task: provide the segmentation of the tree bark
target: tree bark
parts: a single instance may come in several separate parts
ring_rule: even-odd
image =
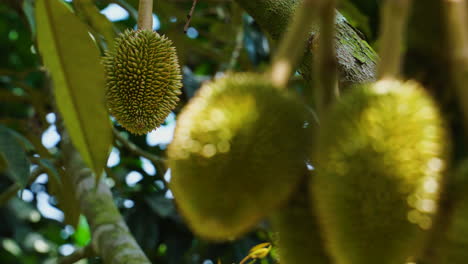
[[[84,163],[79,154],[73,146],[65,131],[62,135],[62,147],[64,155],[64,163],[67,174],[71,179],[75,187],[76,194],[79,201],[82,212],[86,217],[89,223],[92,233],[92,245],[95,252],[103,259],[104,263],[113,264],[150,264],[150,262],[136,242],[129,230],[119,211],[114,203],[111,191],[107,184],[102,179],[96,186],[96,179],[93,173]]]
[[[336,52],[339,71],[339,78],[341,83],[345,85],[372,81],[376,79],[376,69],[377,55],[373,49],[360,37],[358,33],[346,20],[338,11],[336,17]],[[287,29],[289,23],[300,0],[236,0],[239,5],[252,16],[261,27],[264,30],[275,40],[279,39]],[[310,33],[310,40],[299,68],[300,71],[306,80],[311,80],[312,65],[313,63],[312,56],[317,36],[317,27],[312,27]]]

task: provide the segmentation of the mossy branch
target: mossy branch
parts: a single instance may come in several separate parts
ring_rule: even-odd
[[[373,49],[359,36],[357,32],[338,11],[335,20],[336,30],[335,43],[337,60],[339,72],[339,80],[343,85],[372,81],[376,79],[376,66],[377,56]],[[279,40],[283,34],[287,31],[287,27],[298,5],[302,1],[294,0],[236,0],[237,3],[255,19],[262,29],[269,33],[274,40]],[[309,45],[306,49],[299,67],[301,73],[307,81],[311,81],[313,64],[312,56],[315,52],[313,46]],[[311,29],[309,39],[314,39],[316,32]]]
[[[75,187],[76,194],[82,209],[82,213],[86,216],[92,232],[92,245],[94,252],[102,258],[104,263],[121,264],[149,264],[150,262],[136,242],[114,203],[111,191],[104,181],[100,180],[96,186],[95,174],[87,167],[79,154],[72,144],[66,132],[63,132],[61,145],[65,159],[64,164],[68,172]]]

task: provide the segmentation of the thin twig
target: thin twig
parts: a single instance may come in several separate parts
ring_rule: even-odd
[[[21,190],[22,186],[21,187],[18,183],[14,183],[3,192],[0,195],[0,207],[1,207],[6,204],[6,202],[10,200],[14,195],[16,195],[19,190]],[[32,183],[36,180],[39,175],[45,172],[44,168],[40,166],[37,166],[31,173],[28,179],[28,185]]]
[[[152,14],[153,6],[153,0],[140,0],[139,2],[138,17],[138,29],[143,30],[153,30],[153,16],[152,18],[153,12]]]
[[[184,27],[184,33],[187,33],[187,31],[189,27],[194,11],[197,4],[198,0],[193,0],[193,3],[188,15],[187,16],[187,21]]]
[[[130,151],[139,156],[146,158],[152,162],[156,168],[159,175],[161,175],[161,179],[166,183],[164,179],[164,174],[166,170],[165,159],[162,158],[152,154],[142,149],[132,142],[124,137],[123,137],[121,133],[115,129],[114,128],[113,132],[116,139],[119,142],[126,148]]]
[[[281,41],[278,50],[273,59],[272,67],[267,74],[269,74],[274,85],[281,89],[286,87],[287,83],[297,64],[306,44],[306,39],[311,30],[311,25],[314,20],[317,0],[304,0],[301,5],[297,9],[289,29]]]
[[[319,8],[320,24],[319,22],[320,31],[318,39],[318,47],[313,69],[314,73],[315,87],[316,112],[320,120],[325,108],[333,101],[333,98],[339,96],[338,85],[338,78],[335,45],[335,0],[319,0],[320,3]]]
[[[73,253],[71,255],[65,256],[59,259],[58,264],[72,264],[82,259],[94,257],[96,255],[92,247],[91,243],[86,246],[78,249]]]
[[[236,33],[235,45],[233,50],[231,56],[227,69],[227,71],[232,71],[235,67],[240,55],[240,53],[243,47],[244,35],[244,28],[242,24],[239,27],[237,34]]]
[[[380,39],[379,44],[380,46],[379,53],[381,60],[378,67],[378,79],[389,78],[394,78],[398,77],[400,73],[403,44],[406,28],[407,20],[411,4],[411,0],[386,0],[381,11],[383,20],[380,29]]]
[[[446,18],[447,41],[451,65],[453,82],[459,103],[464,117],[465,133],[468,133],[468,90],[465,85],[468,81],[468,30],[467,25],[468,21],[466,17],[466,0],[445,0]]]

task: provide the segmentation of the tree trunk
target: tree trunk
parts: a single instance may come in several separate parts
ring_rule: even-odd
[[[336,51],[341,83],[345,86],[349,84],[367,82],[375,80],[376,76],[376,69],[377,55],[373,49],[360,37],[358,33],[346,20],[338,11],[336,17]],[[236,0],[238,4],[248,12],[265,31],[269,33],[274,40],[278,40],[287,29],[289,23],[300,0]],[[309,40],[309,44],[299,68],[301,73],[307,81],[311,79],[312,65],[313,64],[312,55],[317,35],[317,28],[312,26]]]

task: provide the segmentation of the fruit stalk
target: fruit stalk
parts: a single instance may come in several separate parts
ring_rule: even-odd
[[[153,26],[152,24],[153,18],[152,19],[153,0],[140,0],[139,2],[138,17],[138,29],[143,30],[152,30]]]
[[[403,46],[405,32],[411,1],[412,0],[386,0],[382,9],[382,17],[383,21],[380,28],[380,33],[381,35],[379,43],[380,45],[379,54],[381,58],[381,61],[378,67],[378,79],[399,77],[402,57],[401,53]]]
[[[317,55],[315,58],[315,67],[313,67],[313,71],[315,83],[315,96],[316,110],[319,117],[320,118],[326,105],[332,102],[333,98],[338,96],[337,67],[335,47],[335,7],[336,3],[335,0],[326,0],[328,1],[321,0],[319,7],[319,23],[320,29],[318,41]]]
[[[453,81],[461,109],[464,115],[465,132],[468,132],[468,89],[466,89],[465,85],[468,80],[468,41],[466,11],[467,9],[465,0],[444,0],[445,8],[446,24],[448,48],[450,55],[450,63],[452,67]]]
[[[301,5],[297,8],[293,19],[288,31],[285,34],[281,41],[277,52],[274,57],[271,69],[268,74],[272,80],[274,85],[280,88],[286,86],[291,75],[295,69],[300,57],[302,54],[306,45],[306,38],[311,31],[312,27],[311,26],[314,19],[317,7],[317,3],[321,0],[304,0]]]

